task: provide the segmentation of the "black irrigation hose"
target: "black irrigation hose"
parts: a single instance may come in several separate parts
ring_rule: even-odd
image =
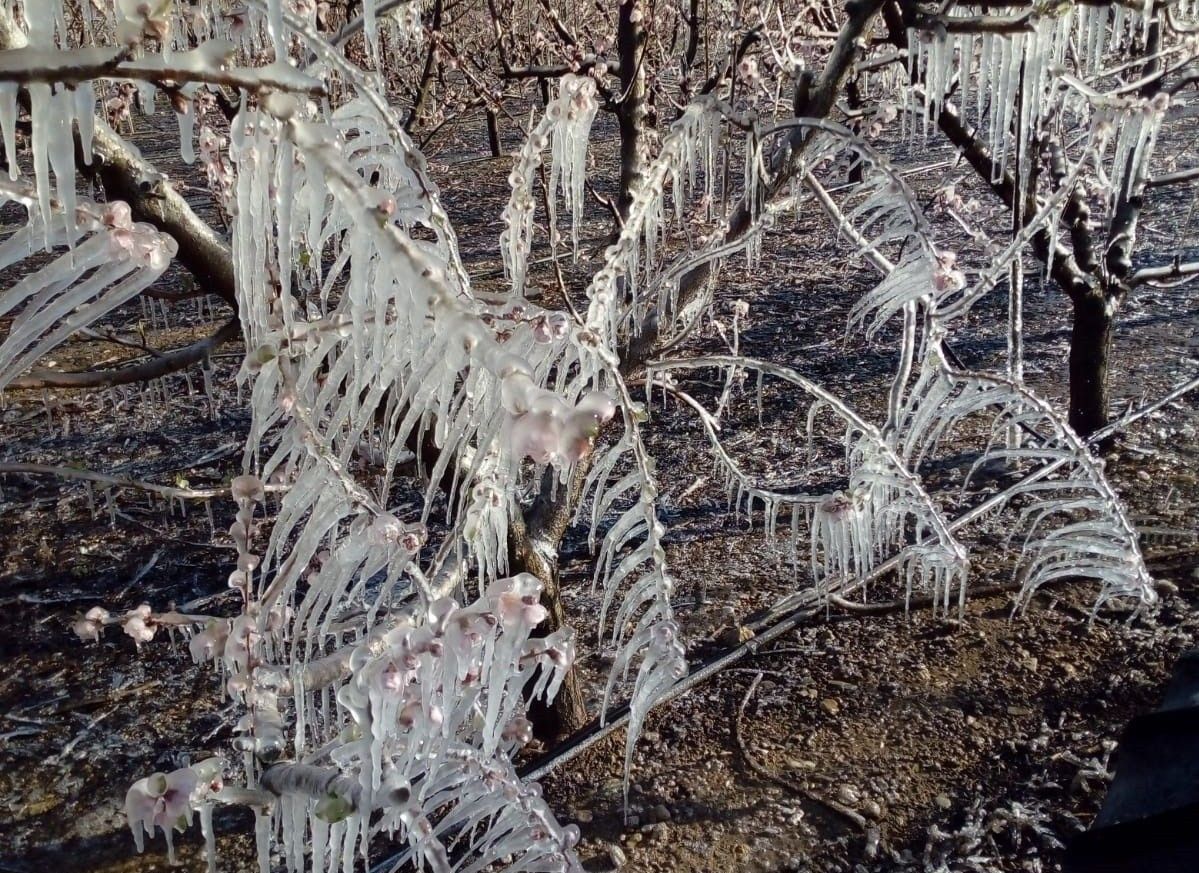
[[[1159,709],[1131,720],[1119,743],[1119,765],[1103,806],[1091,829],[1078,836],[1068,848],[1064,870],[1069,873],[1194,873],[1199,867],[1199,774],[1199,648],[1181,657]]]

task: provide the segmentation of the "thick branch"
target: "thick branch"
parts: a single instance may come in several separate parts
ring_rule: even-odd
[[[91,388],[143,382],[176,372],[205,359],[219,346],[237,339],[240,335],[240,324],[236,318],[225,323],[212,335],[170,352],[163,353],[144,362],[110,370],[92,370],[77,372],[62,372],[44,369],[35,370],[26,376],[18,378],[9,383],[9,388],[24,389],[61,388]]]
[[[1199,178],[1199,167],[1195,167],[1166,174],[1152,178],[1146,182],[1146,187],[1151,188],[1160,187],[1188,182]]]
[[[0,81],[27,83],[39,82],[71,86],[101,78],[125,79],[182,84],[195,82],[232,87],[252,92],[285,91],[316,97],[325,95],[324,85],[286,66],[273,65],[259,68],[223,68],[211,45],[193,51],[175,55],[171,64],[160,58],[126,60],[127,51],[123,48],[83,48],[59,51],[51,56],[41,49],[19,48],[6,49],[0,56]],[[188,63],[191,55],[197,62]]]
[[[1155,267],[1142,268],[1131,275],[1127,281],[1131,287],[1150,282],[1158,282],[1184,278],[1199,275],[1199,261],[1182,262],[1176,257],[1171,264]]]

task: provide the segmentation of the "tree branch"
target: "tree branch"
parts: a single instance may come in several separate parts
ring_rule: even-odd
[[[1170,265],[1145,268],[1138,270],[1127,279],[1127,284],[1131,287],[1150,282],[1156,282],[1182,278],[1199,275],[1199,261],[1182,262],[1177,255]]]
[[[164,353],[143,362],[110,370],[92,370],[77,372],[62,372],[44,369],[38,369],[9,383],[10,389],[73,388],[94,388],[148,381],[180,370],[205,359],[218,347],[240,337],[240,323],[236,317],[225,323],[213,334],[186,346]]]
[[[101,78],[112,78],[183,84],[195,82],[239,88],[254,93],[266,91],[287,91],[315,97],[325,96],[325,88],[320,82],[294,70],[274,65],[257,68],[223,68],[223,59],[207,47],[174,55],[171,64],[160,58],[127,60],[128,50],[124,48],[82,48],[56,51],[52,56],[41,50],[22,47],[6,49],[0,56],[0,81],[27,83],[39,82],[71,86]]]

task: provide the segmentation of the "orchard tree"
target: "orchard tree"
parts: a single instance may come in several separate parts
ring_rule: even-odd
[[[162,627],[178,628],[243,711],[233,752],[135,782],[125,804],[136,840],[199,820],[215,865],[212,807],[221,802],[253,808],[262,870],[277,848],[290,869],[350,869],[386,836],[406,847],[396,862],[439,870],[576,870],[577,829],[563,826],[513,761],[537,729],[552,740],[628,702],[627,766],[649,708],[680,691],[688,667],[675,618],[655,462],[645,442],[655,401],[693,414],[736,511],[755,521],[793,562],[799,607],[828,609],[850,595],[929,596],[936,610],[961,610],[971,586],[967,525],[1011,505],[1024,530],[1016,574],[1022,605],[1042,586],[1083,576],[1097,584],[1096,610],[1115,598],[1146,606],[1156,597],[1131,523],[1091,447],[1112,432],[1101,387],[1115,304],[1140,283],[1186,279],[1197,269],[1180,258],[1134,267],[1131,254],[1146,189],[1194,177],[1190,169],[1151,175],[1154,135],[1195,73],[1194,6],[909,4],[852,0],[843,8],[808,3],[554,4],[355,3],[8,0],[0,14],[0,127],[10,179],[0,190],[28,219],[0,248],[0,264],[28,267],[1,297],[0,389],[140,383],[204,361],[218,344],[240,336],[246,353],[238,376],[251,412],[240,476],[233,479],[236,616],[93,608],[74,625],[81,639],[97,639],[110,624],[149,647]],[[818,209],[880,281],[854,305],[850,327],[877,339],[884,325],[901,324],[884,417],[876,422],[801,372],[741,354],[734,322],[727,354],[695,354],[688,343],[721,298],[720,264],[760,262],[763,237],[806,207]],[[432,173],[414,139],[476,106],[497,116],[529,86],[543,98],[514,158],[499,241],[508,293],[476,296]],[[191,272],[197,292],[219,296],[234,313],[208,339],[124,368],[65,374],[36,366],[57,345],[156,287],[172,261]],[[882,148],[887,130],[924,138],[936,125],[1011,211],[1010,239],[993,240],[943,191],[940,200],[986,257],[971,282]],[[1074,304],[1069,416],[1022,382],[1021,254],[1027,246]],[[840,478],[840,488],[814,490],[803,472],[782,481],[757,476],[721,436],[731,396],[749,384],[759,404],[802,410],[787,424],[812,444],[812,463]],[[559,595],[558,552],[572,521],[589,532],[602,608],[583,639],[613,656],[600,712],[588,713],[573,665],[578,639]],[[179,117],[182,157],[199,162],[228,229],[209,227],[117,130],[139,104],[148,110],[161,93]],[[593,123],[602,109],[616,113],[622,143],[612,239],[600,254],[581,253]],[[1004,373],[972,372],[959,364],[950,343],[973,305],[1008,279],[1011,353]],[[995,460],[1013,464],[1015,483],[980,504],[935,489],[924,474],[945,440],[984,433],[971,474]],[[551,309],[529,300],[530,252],[539,233],[550,247],[558,294]],[[588,258],[586,287],[573,287],[557,269],[568,223],[570,256]],[[400,478],[423,489],[419,513],[395,509]],[[78,179],[98,188],[98,202],[76,196]],[[1097,209],[1111,212],[1101,244]]]

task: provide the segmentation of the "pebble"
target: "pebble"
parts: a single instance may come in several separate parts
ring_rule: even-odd
[[[717,636],[717,642],[722,645],[728,647],[733,647],[741,644],[747,642],[754,637],[754,631],[749,627],[742,625],[735,626],[727,626],[720,631]]]
[[[860,795],[856,788],[847,784],[843,784],[838,787],[837,798],[840,802],[848,806],[854,806],[860,801]]]
[[[838,700],[834,698],[827,698],[821,701],[820,706],[825,713],[831,716],[837,716],[840,712],[840,705]]]
[[[946,794],[938,794],[935,799],[936,805],[941,809],[947,811],[952,808],[952,801]]]
[[[868,799],[862,803],[861,810],[864,815],[869,818],[877,821],[882,819],[882,808],[876,801]]]
[[[610,844],[608,854],[614,869],[618,869],[624,866],[627,862],[627,857],[624,851],[617,844]]]
[[[664,804],[657,804],[649,810],[646,817],[649,822],[654,823],[658,823],[670,821],[672,816],[669,808]]]

